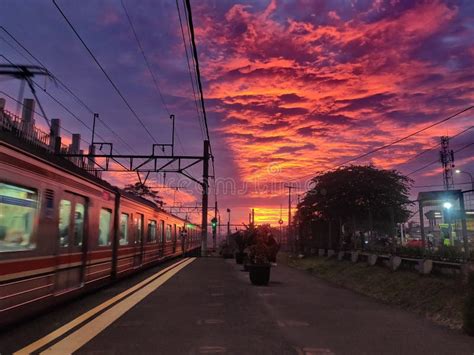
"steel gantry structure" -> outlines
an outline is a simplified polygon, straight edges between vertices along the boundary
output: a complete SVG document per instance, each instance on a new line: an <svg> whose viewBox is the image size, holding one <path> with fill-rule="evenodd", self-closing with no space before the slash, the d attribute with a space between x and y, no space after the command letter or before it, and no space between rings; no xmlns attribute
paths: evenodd
<svg viewBox="0 0 474 355"><path fill-rule="evenodd" d="M136 172L142 185L146 183L150 173L178 173L188 178L201 186L202 191L201 252L202 256L207 256L207 235L208 213L209 173L209 164L210 156L209 141L204 139L203 146L203 154L198 156L190 155L174 155L174 138L172 144L153 144L151 155L137 155L113 154L113 143L92 141L88 154L80 153L62 152L58 154L69 159L79 159L87 161L90 169L102 172ZM202 181L194 177L186 170L202 162L203 171L202 176ZM171 154L158 155L155 148L160 146L162 153L166 153L166 147L171 147ZM105 154L95 154L96 147L102 150L106 146L109 152ZM145 180L141 179L140 173L145 173Z"/></svg>

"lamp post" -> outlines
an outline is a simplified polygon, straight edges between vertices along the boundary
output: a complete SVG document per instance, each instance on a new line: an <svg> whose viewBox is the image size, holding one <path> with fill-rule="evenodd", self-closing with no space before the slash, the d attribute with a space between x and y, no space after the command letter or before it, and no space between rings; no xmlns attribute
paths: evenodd
<svg viewBox="0 0 474 355"><path fill-rule="evenodd" d="M474 179L472 174L468 172L459 170L458 168L456 171L455 169L455 173L460 174L465 174L469 175L471 182L471 189L474 190Z"/></svg>

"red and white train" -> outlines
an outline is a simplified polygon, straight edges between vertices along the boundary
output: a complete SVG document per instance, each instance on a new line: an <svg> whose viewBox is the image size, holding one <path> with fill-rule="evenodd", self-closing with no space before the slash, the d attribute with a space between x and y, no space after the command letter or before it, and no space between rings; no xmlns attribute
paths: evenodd
<svg viewBox="0 0 474 355"><path fill-rule="evenodd" d="M183 219L165 212L149 201L126 193L81 169L71 162L15 137L11 133L0 130L0 327L17 320L58 302L170 258L198 251L200 247L200 228ZM187 232L187 237L180 237L183 229Z"/></svg>

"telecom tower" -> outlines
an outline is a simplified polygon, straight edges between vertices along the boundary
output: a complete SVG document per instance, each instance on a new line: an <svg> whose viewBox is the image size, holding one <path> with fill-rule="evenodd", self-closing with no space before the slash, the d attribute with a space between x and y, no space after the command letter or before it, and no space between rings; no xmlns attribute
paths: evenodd
<svg viewBox="0 0 474 355"><path fill-rule="evenodd" d="M449 136L441 136L441 143L440 160L442 164L443 170L443 182L445 190L448 190L454 188L453 173L453 168L455 167L454 160L454 151L449 149Z"/></svg>

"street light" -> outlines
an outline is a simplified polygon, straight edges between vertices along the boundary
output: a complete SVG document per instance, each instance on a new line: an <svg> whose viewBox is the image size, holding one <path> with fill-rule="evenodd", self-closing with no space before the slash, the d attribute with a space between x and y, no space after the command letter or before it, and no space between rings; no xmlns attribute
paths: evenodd
<svg viewBox="0 0 474 355"><path fill-rule="evenodd" d="M456 169L455 172L455 173L460 174L466 174L470 176L471 182L471 189L474 190L474 179L472 174L468 172L459 170L460 169Z"/></svg>

